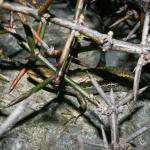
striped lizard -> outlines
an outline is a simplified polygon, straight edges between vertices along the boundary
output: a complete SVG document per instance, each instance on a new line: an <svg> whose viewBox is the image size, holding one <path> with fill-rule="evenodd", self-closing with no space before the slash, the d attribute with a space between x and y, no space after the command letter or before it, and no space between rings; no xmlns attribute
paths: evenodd
<svg viewBox="0 0 150 150"><path fill-rule="evenodd" d="M68 73L68 74L72 80L82 87L88 90L89 91L94 92L94 90L89 77L87 73L87 70L90 74L94 75L93 76L102 87L104 90L105 91L109 91L111 87L115 91L127 91L128 89L132 89L134 76L131 72L119 68L113 67L98 67L100 68L88 69L82 69L70 70ZM41 82L43 77L43 79L52 76L54 73L52 71L45 67L37 67L39 68L32 69L28 69L27 73L30 78L37 82Z"/></svg>

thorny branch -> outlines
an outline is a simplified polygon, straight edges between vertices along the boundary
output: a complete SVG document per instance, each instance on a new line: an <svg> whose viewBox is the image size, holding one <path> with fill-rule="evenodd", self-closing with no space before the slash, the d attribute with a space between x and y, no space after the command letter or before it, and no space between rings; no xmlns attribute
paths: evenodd
<svg viewBox="0 0 150 150"><path fill-rule="evenodd" d="M71 55L71 50L72 52L74 45L78 42L75 39L75 35L78 33L74 30L71 30L70 34L69 34L65 45L63 51L62 49L62 53L59 59L58 64L57 74L55 82L58 83L60 83L60 78L62 78L64 72L68 73L67 72L68 68L69 70L70 65L68 65L71 61L72 60L67 58L71 57L70 58L74 56L68 56ZM84 7L85 5L84 6L85 1L83 0L78 0L76 6L76 10L74 18L74 22L81 24L83 21L84 20L80 18L83 16Z"/></svg>
<svg viewBox="0 0 150 150"><path fill-rule="evenodd" d="M119 119L119 115L122 114L122 110L121 112L120 107L122 107L127 103L131 101L134 96L134 92L132 91L127 94L126 97L122 98L119 99L123 99L118 103L116 103L114 94L112 89L111 89L109 97L108 96L103 90L94 78L89 74L91 81L94 86L99 92L98 92L100 96L101 96L108 106L107 111L105 108L105 114L107 114L109 118L110 122L111 138L111 146L113 150L118 150L123 147L127 145L128 148L128 143L135 138L141 134L142 134L146 131L149 130L149 126L144 127L140 129L124 140L122 141L120 141L119 126L121 120L122 123L122 119L125 119L123 115L123 117ZM146 89L146 87L138 91L138 93L144 92L142 91ZM134 111L134 109L132 113L131 111L128 115L129 117ZM105 146L107 142L106 139L107 139L105 136ZM109 98L109 100L111 101L109 102L107 102ZM98 109L101 111L102 111L102 109ZM111 105L109 104L107 103L111 103ZM109 146L110 148L110 145Z"/></svg>
<svg viewBox="0 0 150 150"><path fill-rule="evenodd" d="M102 34L94 30L88 28L82 25L77 24L70 21L65 20L60 18L55 17L52 15L46 14L45 17L51 22L65 27L70 29L75 30L84 35L90 38L94 41L99 44L103 44L103 43L108 41L106 40L110 37L106 34ZM150 46L144 46L140 44L132 44L128 42L124 42L119 40L113 39L110 41L107 42L111 42L111 48L114 50L122 51L132 53L138 53L136 54L146 53L150 50ZM8 10L11 10L23 13L24 14L29 15L35 18L36 19L37 19L41 16L38 13L38 9L32 8L31 8L17 4L12 4L4 2L0 6L2 8L4 8ZM20 8L21 6L21 10Z"/></svg>
<svg viewBox="0 0 150 150"><path fill-rule="evenodd" d="M120 137L120 131L119 124L129 116L131 116L135 110L142 105L137 106L135 105L139 102L135 102L137 95L142 93L148 87L145 87L139 90L139 86L142 69L143 66L149 63L150 57L150 47L147 43L147 39L149 30L150 14L146 8L144 23L142 33L142 39L140 44L136 44L125 41L129 40L137 30L138 30L142 23L138 21L135 26L128 34L124 41L118 40L113 38L113 32L109 30L108 34L103 34L95 30L90 29L82 24L83 22L84 13L86 6L86 0L78 0L76 14L75 12L74 22L59 18L52 14L47 11L49 7L52 3L52 0L46 0L42 6L38 6L35 8L22 5L18 3L11 3L0 0L0 8L8 10L12 12L18 12L25 31L26 39L23 38L18 34L11 29L13 23L11 22L10 28L5 27L1 25L1 26L15 37L19 42L20 46L28 51L31 55L35 57L42 62L46 66L54 72L55 76L49 77L39 84L21 95L9 104L8 106L15 104L27 98L47 85L53 81L53 79L58 77L64 70L69 68L69 63L72 62L72 59L68 60L71 61L66 63L68 58L71 54L71 49L75 40L74 40L77 33L82 34L93 41L104 51L112 50L131 53L140 55L137 64L135 71L135 75L133 87L133 90L129 92L125 97L121 97L119 102L117 102L115 94L111 88L110 95L104 92L102 88L93 77L89 74L92 83L99 95L103 100L107 106L103 106L98 98L88 93L77 84L68 77L65 71L63 78L65 83L73 87L77 91L91 103L98 107L96 110L99 114L99 119L104 114L110 122L107 126L102 119L101 121L104 125L100 125L104 145L98 145L104 148L110 150L108 149L118 150L124 147L124 146L128 147L130 142L135 138L146 131L150 129L149 124L138 130L126 138L122 139ZM60 56L57 67L53 66L42 54L40 50L42 46L49 56L53 55L53 50L44 42L43 38L44 34L40 34L33 29L29 24L28 19L23 15L32 16L37 21L44 21L53 23L62 26L71 30L69 34L63 51L59 53ZM28 108L29 100L28 98L26 101L21 102L5 121L1 124L0 129L0 137L2 137L4 133L11 129L19 120L21 118L18 118L22 113L24 109ZM114 23L109 27L111 28L135 15L135 11L131 12L124 17ZM111 142L107 141L107 136L105 132L105 128L106 126L110 128L111 132ZM123 107L127 104L132 108L129 112L123 113ZM80 141L80 149L84 148L83 141ZM40 45L40 48L37 47ZM134 102L131 100L134 99ZM79 103L81 108L80 101Z"/></svg>

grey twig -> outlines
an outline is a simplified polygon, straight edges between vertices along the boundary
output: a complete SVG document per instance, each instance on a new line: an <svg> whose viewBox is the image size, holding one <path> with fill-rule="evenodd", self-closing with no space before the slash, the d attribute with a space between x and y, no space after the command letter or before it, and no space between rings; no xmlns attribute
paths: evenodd
<svg viewBox="0 0 150 150"><path fill-rule="evenodd" d="M81 25L73 23L69 21L55 17L51 18L50 17L50 22L63 26L70 29L74 29L78 31L79 33L83 34L88 37L92 39L94 41L99 44L103 44L107 39L108 35L100 33L94 30L93 30ZM140 54L143 53L147 53L150 48L149 46L145 46L144 44L144 46L140 44L134 44L127 42L122 41L114 39L112 39L112 50L123 51L123 52L134 53Z"/></svg>
<svg viewBox="0 0 150 150"><path fill-rule="evenodd" d="M126 38L124 39L126 40L130 39L135 32L139 29L140 25L140 20L130 32Z"/></svg>
<svg viewBox="0 0 150 150"><path fill-rule="evenodd" d="M127 143L131 141L137 137L145 132L150 129L150 125L148 125L138 130L131 135L122 141L125 143Z"/></svg>
<svg viewBox="0 0 150 150"><path fill-rule="evenodd" d="M102 134L104 145L107 150L109 150L109 146L106 134L104 128L104 126L102 124L101 127Z"/></svg>
<svg viewBox="0 0 150 150"><path fill-rule="evenodd" d="M140 54L142 55L140 56L136 67L135 74L133 89L134 93L134 102L137 98L137 95L139 87L140 80L142 69L142 67L148 63L149 62L145 60L145 58L144 54ZM144 45L146 44L148 35L149 27L150 18L150 14L148 10L145 15L144 23L143 27L142 36L141 44Z"/></svg>
<svg viewBox="0 0 150 150"><path fill-rule="evenodd" d="M119 138L119 134L118 119L118 113L116 112L117 110L116 111L117 108L116 107L114 95L113 91L111 88L110 95L112 106L113 111L112 112L110 116L110 120L111 124L110 122L111 134L111 143L114 150L118 150Z"/></svg>
<svg viewBox="0 0 150 150"><path fill-rule="evenodd" d="M7 132L18 122L19 118L24 110L28 105L30 101L30 99L28 99L24 101L19 104L15 109L8 117L1 125L0 128L0 136L1 138L4 134L5 133Z"/></svg>
<svg viewBox="0 0 150 150"><path fill-rule="evenodd" d="M134 96L134 93L132 89L130 92L129 90L129 93L122 99L117 103L117 107L123 106L124 105L131 101ZM139 89L137 94L139 95L140 94L146 90L148 86L145 87L140 89Z"/></svg>
<svg viewBox="0 0 150 150"><path fill-rule="evenodd" d="M143 27L142 36L141 44L145 45L147 41L147 39L149 28L150 17L150 13L148 10L145 15L144 23Z"/></svg>
<svg viewBox="0 0 150 150"><path fill-rule="evenodd" d="M101 87L90 73L88 73L88 74L93 85L96 89L99 94L103 99L107 105L111 106L110 98L106 95Z"/></svg>
<svg viewBox="0 0 150 150"><path fill-rule="evenodd" d="M118 124L120 124L125 120L131 116L134 112L137 112L135 111L139 109L144 106L142 105L144 104L138 103L132 103L132 107L130 103L130 107L129 105L128 108L123 114L119 116L118 120Z"/></svg>
<svg viewBox="0 0 150 150"><path fill-rule="evenodd" d="M31 8L26 6L20 5L22 4L15 3L1 2L0 5L0 7L4 9L16 11L22 13L33 17L37 19L39 18L38 9Z"/></svg>
<svg viewBox="0 0 150 150"><path fill-rule="evenodd" d="M47 19L51 22L65 27L70 29L75 30L84 35L90 38L98 44L103 44L106 42L111 42L107 40L110 38L109 37L109 35L100 33L99 32L88 28L82 25L80 25L76 23L59 18L55 17L52 16L47 14L48 15L45 15ZM114 50L121 51L131 53L138 53L136 54L146 53L150 50L150 46L148 46L140 44L134 44L127 42L122 41L114 39L111 39L112 47L111 46L112 50ZM40 17L38 9L32 8L25 6L19 5L19 4L3 2L3 3L0 4L0 7L9 10L11 10L19 12L33 17L37 19L40 19Z"/></svg>
<svg viewBox="0 0 150 150"><path fill-rule="evenodd" d="M133 86L134 96L134 102L137 98L137 95L139 87L141 74L142 70L142 67L147 63L144 58L144 56L142 53L140 57L138 60L135 72L134 82Z"/></svg>

